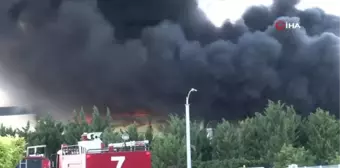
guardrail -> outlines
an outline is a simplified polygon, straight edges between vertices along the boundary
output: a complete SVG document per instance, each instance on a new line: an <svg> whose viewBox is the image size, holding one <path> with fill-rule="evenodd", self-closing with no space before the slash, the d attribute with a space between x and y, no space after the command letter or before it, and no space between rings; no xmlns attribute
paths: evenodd
<svg viewBox="0 0 340 168"><path fill-rule="evenodd" d="M340 164L338 165L326 165L312 166L301 166L303 167L299 166L298 168L340 168Z"/></svg>
<svg viewBox="0 0 340 168"><path fill-rule="evenodd" d="M326 165L310 166L301 166L295 165L291 165L287 168L340 168L340 164L336 165ZM243 167L240 168L266 168L264 167L250 167L243 166Z"/></svg>

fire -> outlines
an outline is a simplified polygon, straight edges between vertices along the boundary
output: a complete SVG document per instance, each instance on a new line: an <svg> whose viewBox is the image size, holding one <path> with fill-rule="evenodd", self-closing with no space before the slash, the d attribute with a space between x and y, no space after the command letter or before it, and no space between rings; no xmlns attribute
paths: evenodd
<svg viewBox="0 0 340 168"><path fill-rule="evenodd" d="M87 118L85 118L88 124L90 124L92 121L92 117L88 116L85 117Z"/></svg>
<svg viewBox="0 0 340 168"><path fill-rule="evenodd" d="M128 113L130 112L127 113L115 114L112 115L112 118L121 117L145 117L149 115L150 113L145 110L139 109L141 110L136 110L132 112Z"/></svg>
<svg viewBox="0 0 340 168"><path fill-rule="evenodd" d="M150 112L146 111L148 110L139 109L132 112L118 113L111 114L112 119L114 120L118 120L123 122L127 122L126 120L130 119L134 119L145 118L148 116L150 116ZM91 115L87 115L86 118L87 123L89 123L89 125L92 121L92 117ZM129 124L133 124L131 123L126 123ZM104 115L103 117L105 117Z"/></svg>
<svg viewBox="0 0 340 168"><path fill-rule="evenodd" d="M164 124L167 117L163 116L153 116L151 112L147 110L141 109L137 109L131 112L119 113L112 113L111 115L115 129L118 130L125 130L128 126L135 123L139 132L145 132L149 127L151 125L154 131L157 132L159 131L159 127ZM91 114L87 114L86 119L87 123L90 125L93 119ZM102 117L105 118L107 114L102 114ZM150 121L149 115L152 119L152 121Z"/></svg>

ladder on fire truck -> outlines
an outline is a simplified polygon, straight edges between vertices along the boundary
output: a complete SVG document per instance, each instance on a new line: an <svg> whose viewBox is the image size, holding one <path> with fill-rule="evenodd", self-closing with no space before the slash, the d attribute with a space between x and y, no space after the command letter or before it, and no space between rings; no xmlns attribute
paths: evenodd
<svg viewBox="0 0 340 168"><path fill-rule="evenodd" d="M131 141L119 143L114 143L108 144L108 151L120 152L127 151L145 151L149 150L149 142L148 140L145 140L141 141Z"/></svg>
<svg viewBox="0 0 340 168"><path fill-rule="evenodd" d="M61 154L66 155L75 155L89 153L97 153L108 152L110 148L113 148L113 151L117 152L124 151L136 151L149 150L149 142L148 140L138 141L129 141L118 143L112 143L108 144L108 147L105 147L105 144L99 138L102 133L100 132L95 132L93 133L84 133L82 136L81 141L79 141L77 145L69 145L63 144L61 148Z"/></svg>
<svg viewBox="0 0 340 168"><path fill-rule="evenodd" d="M34 146L28 146L26 149L26 153L25 151L26 157L45 157L46 155L45 151L46 147L46 145L38 145ZM22 161L21 159L19 166L18 164L17 168L27 168L28 163L27 159L23 159Z"/></svg>

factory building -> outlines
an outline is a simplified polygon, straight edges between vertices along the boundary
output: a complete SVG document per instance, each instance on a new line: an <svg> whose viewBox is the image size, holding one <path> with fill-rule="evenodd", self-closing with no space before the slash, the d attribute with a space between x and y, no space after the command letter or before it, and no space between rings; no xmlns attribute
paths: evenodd
<svg viewBox="0 0 340 168"><path fill-rule="evenodd" d="M29 121L31 125L31 129L33 130L35 126L37 120L37 116L34 114L28 109L20 107L13 106L11 107L0 107L0 125L2 125L6 127L11 127L14 129L20 129L26 126L27 122Z"/></svg>

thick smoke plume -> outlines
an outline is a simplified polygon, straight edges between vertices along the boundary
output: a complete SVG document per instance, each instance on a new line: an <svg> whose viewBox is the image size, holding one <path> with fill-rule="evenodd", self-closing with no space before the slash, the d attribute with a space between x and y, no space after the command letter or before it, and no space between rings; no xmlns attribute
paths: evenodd
<svg viewBox="0 0 340 168"><path fill-rule="evenodd" d="M155 113L183 112L185 96L192 86L200 91L192 96L192 115L213 119L224 117L230 119L242 118L262 109L268 100L281 100L296 107L301 114L307 114L317 107L329 110L336 115L339 111L339 17L326 14L323 10L315 8L302 11L296 9L297 0L274 0L271 7L255 6L245 11L241 20L235 23L226 22L222 28L215 28L197 8L196 0L149 0L145 1L109 0L88 1L72 0L22 0L18 2L8 1L0 1L0 30L1 54L0 61L11 85L13 94L22 101L32 103L39 97L54 104L61 104L68 107L76 107L96 104L101 107L108 106L115 112L121 112L137 109L146 109ZM283 31L276 31L272 25L278 18L299 21L302 29Z"/></svg>

